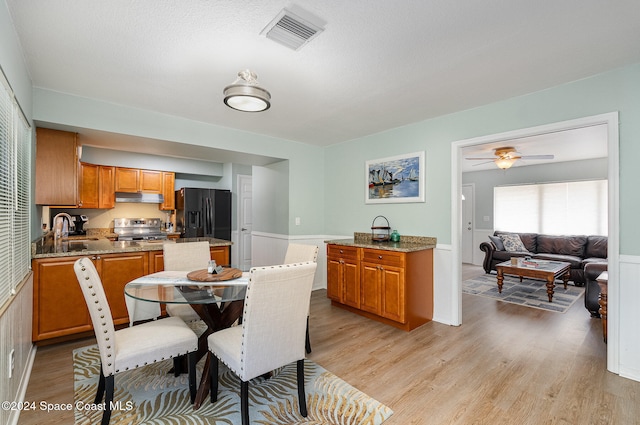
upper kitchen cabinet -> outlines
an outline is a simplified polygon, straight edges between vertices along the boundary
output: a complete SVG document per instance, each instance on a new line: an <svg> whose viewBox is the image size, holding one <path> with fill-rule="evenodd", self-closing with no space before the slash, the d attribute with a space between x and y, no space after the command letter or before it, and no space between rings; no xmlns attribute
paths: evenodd
<svg viewBox="0 0 640 425"><path fill-rule="evenodd" d="M115 167L98 165L85 163L80 163L79 194L78 208L87 208L98 209L113 208L115 205Z"/></svg>
<svg viewBox="0 0 640 425"><path fill-rule="evenodd" d="M35 171L35 203L40 205L61 206L76 206L78 199L78 171L79 167L77 133L41 128L37 128L36 158Z"/></svg>
<svg viewBox="0 0 640 425"><path fill-rule="evenodd" d="M171 172L162 172L162 192L164 201L160 205L159 210L175 210L175 173Z"/></svg>
<svg viewBox="0 0 640 425"><path fill-rule="evenodd" d="M162 193L163 183L162 171L144 170L129 168L117 167L115 177L115 192L131 192Z"/></svg>

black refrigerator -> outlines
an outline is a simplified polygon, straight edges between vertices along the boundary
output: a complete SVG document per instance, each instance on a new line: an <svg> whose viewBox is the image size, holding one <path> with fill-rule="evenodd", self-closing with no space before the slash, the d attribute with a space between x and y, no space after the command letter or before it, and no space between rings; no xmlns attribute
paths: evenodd
<svg viewBox="0 0 640 425"><path fill-rule="evenodd" d="M176 224L181 233L181 237L212 237L231 241L231 192L227 190L192 188L182 188L176 192Z"/></svg>

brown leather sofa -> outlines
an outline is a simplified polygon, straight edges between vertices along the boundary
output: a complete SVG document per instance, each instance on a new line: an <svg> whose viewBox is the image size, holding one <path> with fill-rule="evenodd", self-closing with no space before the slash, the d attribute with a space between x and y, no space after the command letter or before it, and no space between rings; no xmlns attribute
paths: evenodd
<svg viewBox="0 0 640 425"><path fill-rule="evenodd" d="M535 259L542 259L568 262L571 264L570 279L577 286L583 286L586 282L584 269L586 264L593 263L607 263L607 236L599 236L571 235L564 236L549 235L534 233L516 233L495 231L494 236L499 238L500 234L518 234L528 252L515 252L499 249L492 240L480 244L480 249L485 252L483 267L486 273L496 270L496 264L507 261L512 257L522 257L529 256Z"/></svg>
<svg viewBox="0 0 640 425"><path fill-rule="evenodd" d="M600 310L599 300L600 290L600 286L596 279L597 279L600 274L608 269L608 263L602 263L594 262L586 264L584 269L585 273L585 290L584 301L585 307L590 313L593 318L600 318L599 308Z"/></svg>

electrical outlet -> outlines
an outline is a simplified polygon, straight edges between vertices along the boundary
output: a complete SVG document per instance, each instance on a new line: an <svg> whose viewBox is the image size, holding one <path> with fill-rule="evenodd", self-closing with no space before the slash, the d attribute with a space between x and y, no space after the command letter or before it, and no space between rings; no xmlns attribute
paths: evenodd
<svg viewBox="0 0 640 425"><path fill-rule="evenodd" d="M295 225L299 225L301 224L301 220L300 217L295 217Z"/></svg>
<svg viewBox="0 0 640 425"><path fill-rule="evenodd" d="M9 357L9 370L8 377L11 378L12 378L14 367L15 369L15 351L13 348L10 352Z"/></svg>
<svg viewBox="0 0 640 425"><path fill-rule="evenodd" d="M485 222L489 222L490 218L489 216L483 216L483 221Z"/></svg>

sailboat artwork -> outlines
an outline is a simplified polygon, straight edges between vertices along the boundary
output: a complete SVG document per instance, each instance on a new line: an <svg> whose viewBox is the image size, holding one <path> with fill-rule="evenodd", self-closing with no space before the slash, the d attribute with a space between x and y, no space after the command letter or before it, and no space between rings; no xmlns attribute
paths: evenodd
<svg viewBox="0 0 640 425"><path fill-rule="evenodd" d="M375 160L367 161L365 169L367 185L366 192L366 203L411 202L424 202L424 151L410 154Z"/></svg>

